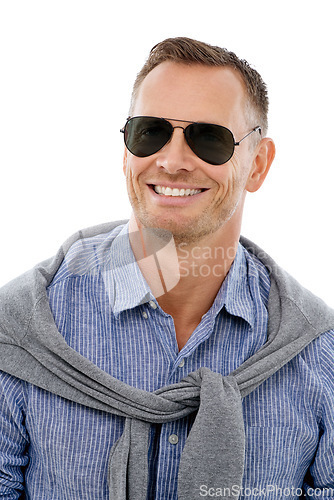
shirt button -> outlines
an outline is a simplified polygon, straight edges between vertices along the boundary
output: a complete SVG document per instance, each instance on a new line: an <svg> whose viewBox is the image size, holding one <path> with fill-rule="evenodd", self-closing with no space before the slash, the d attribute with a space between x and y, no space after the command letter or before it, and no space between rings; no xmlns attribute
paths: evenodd
<svg viewBox="0 0 334 500"><path fill-rule="evenodd" d="M142 314L142 315L146 320L148 318L148 314L144 311Z"/></svg>
<svg viewBox="0 0 334 500"><path fill-rule="evenodd" d="M171 444L175 445L178 443L178 439L179 440L177 435L175 434L171 434L168 439Z"/></svg>
<svg viewBox="0 0 334 500"><path fill-rule="evenodd" d="M186 360L182 359L179 364L178 367L180 368L184 367L185 363L185 361Z"/></svg>
<svg viewBox="0 0 334 500"><path fill-rule="evenodd" d="M149 300L149 306L150 304L151 308L156 309L157 307L156 303L155 302L151 300L150 302Z"/></svg>

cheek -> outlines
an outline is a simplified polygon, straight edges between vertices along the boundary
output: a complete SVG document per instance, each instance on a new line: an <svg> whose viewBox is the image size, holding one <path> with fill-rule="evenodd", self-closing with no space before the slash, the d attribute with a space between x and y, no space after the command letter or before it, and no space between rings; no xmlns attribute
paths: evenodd
<svg viewBox="0 0 334 500"><path fill-rule="evenodd" d="M134 179L137 177L136 170L135 166L129 157L128 157L126 161L123 164L123 171L125 175L128 184L129 182L132 184Z"/></svg>
<svg viewBox="0 0 334 500"><path fill-rule="evenodd" d="M211 171L210 174L211 179L217 184L217 189L220 194L228 192L231 186L233 186L236 176L236 166L231 161L226 164L216 167L216 169Z"/></svg>
<svg viewBox="0 0 334 500"><path fill-rule="evenodd" d="M135 179L139 177L146 169L147 171L147 160L143 158L137 158L130 154L129 153L125 159L124 158L123 165L123 170L126 176Z"/></svg>
<svg viewBox="0 0 334 500"><path fill-rule="evenodd" d="M128 167L128 162L129 154L127 149L125 148L124 147L123 160L123 172L126 177L127 173Z"/></svg>
<svg viewBox="0 0 334 500"><path fill-rule="evenodd" d="M250 172L249 157L244 157L240 154L235 153L231 161L231 180L236 188L240 188L244 189L246 185L248 178Z"/></svg>
<svg viewBox="0 0 334 500"><path fill-rule="evenodd" d="M219 170L211 173L211 177L217 184L217 200L218 204L226 202L235 198L239 198L241 193L245 188L248 177L247 170L239 159L235 154L232 159L226 164L216 168Z"/></svg>

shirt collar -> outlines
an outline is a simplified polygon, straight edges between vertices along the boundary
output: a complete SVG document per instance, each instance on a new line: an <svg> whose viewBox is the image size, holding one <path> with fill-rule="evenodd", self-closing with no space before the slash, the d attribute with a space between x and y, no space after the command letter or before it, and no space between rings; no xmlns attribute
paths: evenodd
<svg viewBox="0 0 334 500"><path fill-rule="evenodd" d="M245 251L241 244L239 242L235 258L227 275L218 293L210 310L210 313L215 317L225 306L225 310L230 314L241 318L248 322L252 328L254 326L255 318L255 310L249 284L248 267Z"/></svg>
<svg viewBox="0 0 334 500"><path fill-rule="evenodd" d="M141 272L132 250L129 239L129 224L126 224L115 238L112 243L110 250L111 259L107 271L103 272L104 281L105 281L113 311L116 317L123 311L133 308L137 306L155 299L147 282ZM231 267L208 313L215 317L224 307L229 314L242 318L249 323L252 328L254 325L254 307L249 286L247 262L244 249L239 242L236 255Z"/></svg>
<svg viewBox="0 0 334 500"><path fill-rule="evenodd" d="M122 311L133 308L139 305L155 299L144 277L141 272L137 263L130 244L128 231L129 229L129 223L127 223L113 240L110 249L110 260L105 271L102 272L104 281L105 282L113 312L115 316L119 315Z"/></svg>

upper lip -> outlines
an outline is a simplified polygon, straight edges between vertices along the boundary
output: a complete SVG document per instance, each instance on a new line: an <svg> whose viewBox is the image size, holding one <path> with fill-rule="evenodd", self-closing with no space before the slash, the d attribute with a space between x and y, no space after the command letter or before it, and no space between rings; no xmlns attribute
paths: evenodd
<svg viewBox="0 0 334 500"><path fill-rule="evenodd" d="M194 186L190 184L180 183L176 183L174 184L169 182L159 181L158 182L154 182L148 183L148 185L157 186L168 187L172 189L175 188L180 190L181 189L196 189L194 190L202 189L200 190L209 189L202 186Z"/></svg>

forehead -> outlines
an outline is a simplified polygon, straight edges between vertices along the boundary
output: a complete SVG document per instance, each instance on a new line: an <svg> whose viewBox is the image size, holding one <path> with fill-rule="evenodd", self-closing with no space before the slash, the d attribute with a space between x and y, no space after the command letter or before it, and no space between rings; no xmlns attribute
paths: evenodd
<svg viewBox="0 0 334 500"><path fill-rule="evenodd" d="M246 98L245 84L237 71L228 67L209 67L196 64L188 65L170 62L164 62L159 65L148 74L140 85L133 111L133 115L147 115L160 116L183 120L212 122L224 125L228 124L232 125L237 117L240 119L244 114Z"/></svg>

